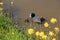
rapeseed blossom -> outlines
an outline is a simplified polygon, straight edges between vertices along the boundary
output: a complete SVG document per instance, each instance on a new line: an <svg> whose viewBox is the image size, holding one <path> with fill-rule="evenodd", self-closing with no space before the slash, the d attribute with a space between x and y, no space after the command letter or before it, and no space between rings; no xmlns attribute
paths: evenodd
<svg viewBox="0 0 60 40"><path fill-rule="evenodd" d="M42 38L42 39L46 39L48 36L47 35L43 35Z"/></svg>
<svg viewBox="0 0 60 40"><path fill-rule="evenodd" d="M49 26L48 22L45 22L44 25L44 27L49 27Z"/></svg>
<svg viewBox="0 0 60 40"><path fill-rule="evenodd" d="M54 32L53 31L49 31L49 35L52 36L54 36Z"/></svg>
<svg viewBox="0 0 60 40"><path fill-rule="evenodd" d="M56 38L52 38L52 40L56 40Z"/></svg>
<svg viewBox="0 0 60 40"><path fill-rule="evenodd" d="M4 10L2 9L4 8L0 7L0 11Z"/></svg>
<svg viewBox="0 0 60 40"><path fill-rule="evenodd" d="M39 36L40 32L38 31L34 34L37 36Z"/></svg>
<svg viewBox="0 0 60 40"><path fill-rule="evenodd" d="M33 28L29 28L31 29L28 29L28 34L30 34L30 35L34 33L34 29Z"/></svg>
<svg viewBox="0 0 60 40"><path fill-rule="evenodd" d="M55 32L59 32L60 31L58 27L55 27L54 30Z"/></svg>
<svg viewBox="0 0 60 40"><path fill-rule="evenodd" d="M57 19L55 18L51 18L50 21L53 25L54 24L57 22Z"/></svg>
<svg viewBox="0 0 60 40"><path fill-rule="evenodd" d="M3 2L0 2L0 5L3 5Z"/></svg>
<svg viewBox="0 0 60 40"><path fill-rule="evenodd" d="M40 34L39 34L41 37L44 36L44 32L40 32Z"/></svg>

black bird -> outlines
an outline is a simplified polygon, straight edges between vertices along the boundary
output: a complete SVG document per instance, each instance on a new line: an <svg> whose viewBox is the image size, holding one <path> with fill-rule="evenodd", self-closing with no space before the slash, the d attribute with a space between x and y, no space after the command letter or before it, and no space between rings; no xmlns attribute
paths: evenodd
<svg viewBox="0 0 60 40"><path fill-rule="evenodd" d="M31 13L29 17L31 18L33 22L39 23L42 24L45 20L45 18L43 16L41 17L35 15L35 13Z"/></svg>

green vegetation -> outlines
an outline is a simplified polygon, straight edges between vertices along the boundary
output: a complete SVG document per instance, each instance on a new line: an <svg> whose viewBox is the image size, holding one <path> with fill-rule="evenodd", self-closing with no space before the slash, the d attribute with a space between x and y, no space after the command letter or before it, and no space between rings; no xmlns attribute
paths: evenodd
<svg viewBox="0 0 60 40"><path fill-rule="evenodd" d="M0 40L28 40L28 37L30 40L31 36L30 38L29 35L25 34L27 33L23 31L25 30L20 31L22 30L18 30L18 26L16 24L15 25L13 21L12 23L12 20L8 17L7 17L1 13L0 16Z"/></svg>
<svg viewBox="0 0 60 40"><path fill-rule="evenodd" d="M17 26L13 23L12 22L10 18L9 17L5 17L3 14L0 14L0 39L3 40L14 40L11 38L16 38L17 35L15 35L19 33L17 31ZM13 35L14 35L14 36L13 37Z"/></svg>
<svg viewBox="0 0 60 40"><path fill-rule="evenodd" d="M14 23L12 20L13 19L11 19L7 16L3 15L3 13L0 13L0 40L57 40L56 36L57 38L56 33L60 31L58 27L55 27L53 31L50 31L46 33L44 31L40 30L36 31L36 29L33 29L35 28L32 24L31 26L27 24L28 25L23 25L22 28L22 30L18 30L18 26L15 24ZM43 27L46 28L50 29L48 28L51 26L47 26L47 27L45 26L49 24L46 22ZM38 25L37 26L38 28ZM20 29L21 29L21 28L20 27ZM41 29L41 28L40 27L40 29ZM33 28L32 28L32 27L33 27Z"/></svg>

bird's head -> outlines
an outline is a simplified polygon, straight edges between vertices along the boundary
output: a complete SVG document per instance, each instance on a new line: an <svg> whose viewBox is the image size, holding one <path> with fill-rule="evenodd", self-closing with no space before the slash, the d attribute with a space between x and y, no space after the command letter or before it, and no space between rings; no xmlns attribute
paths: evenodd
<svg viewBox="0 0 60 40"><path fill-rule="evenodd" d="M29 17L31 18L35 17L35 13L30 13Z"/></svg>

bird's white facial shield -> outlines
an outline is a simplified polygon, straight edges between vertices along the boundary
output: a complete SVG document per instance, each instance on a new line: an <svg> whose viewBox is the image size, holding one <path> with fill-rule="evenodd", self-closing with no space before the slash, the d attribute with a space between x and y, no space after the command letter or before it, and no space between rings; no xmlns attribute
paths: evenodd
<svg viewBox="0 0 60 40"><path fill-rule="evenodd" d="M31 12L29 16L31 19Z"/></svg>

